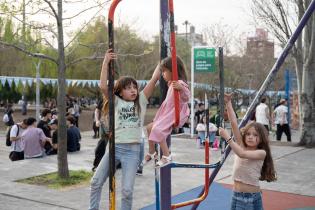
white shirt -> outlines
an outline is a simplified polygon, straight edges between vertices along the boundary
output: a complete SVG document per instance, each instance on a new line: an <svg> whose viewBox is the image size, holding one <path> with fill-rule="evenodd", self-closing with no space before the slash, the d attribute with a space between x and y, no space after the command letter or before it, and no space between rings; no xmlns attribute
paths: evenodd
<svg viewBox="0 0 315 210"><path fill-rule="evenodd" d="M146 105L149 103L143 91L139 93L139 102L141 109L141 113L138 115L136 108L133 101L126 101L118 97L119 96L115 97L115 143L141 143L140 139L142 135L142 127L146 110Z"/></svg>
<svg viewBox="0 0 315 210"><path fill-rule="evenodd" d="M274 111L275 115L275 124L288 124L288 121L287 116L288 110L287 106L283 105L279 105Z"/></svg>
<svg viewBox="0 0 315 210"><path fill-rule="evenodd" d="M196 127L196 130L199 131L206 131L206 124L200 123L198 123ZM217 131L217 127L212 123L209 123L209 132L215 132Z"/></svg>
<svg viewBox="0 0 315 210"><path fill-rule="evenodd" d="M20 138L19 140L13 141L12 142L10 150L12 151L16 151L19 152L23 151L24 146L23 143L22 139ZM10 131L10 138L13 137L21 137L21 136L24 131L24 129L20 127L19 128L19 132L17 136L18 128L16 123L15 125L13 125Z"/></svg>
<svg viewBox="0 0 315 210"><path fill-rule="evenodd" d="M201 123L198 123L196 127L196 131L205 131L206 129L206 128L205 124Z"/></svg>
<svg viewBox="0 0 315 210"><path fill-rule="evenodd" d="M269 120L267 116L268 114L268 110L269 110L267 105L264 103L260 103L256 108L256 114L255 112L256 122L260 123L264 125L269 125Z"/></svg>

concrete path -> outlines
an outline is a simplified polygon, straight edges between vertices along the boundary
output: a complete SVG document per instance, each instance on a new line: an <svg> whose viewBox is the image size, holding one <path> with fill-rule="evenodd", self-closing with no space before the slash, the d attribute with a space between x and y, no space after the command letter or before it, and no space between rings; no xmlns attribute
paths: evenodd
<svg viewBox="0 0 315 210"><path fill-rule="evenodd" d="M57 156L50 156L40 159L35 159L12 162L8 158L9 148L5 146L4 136L4 132L0 132L0 173L0 210L64 210L68 209L85 210L88 208L89 200L89 186L82 186L62 191L50 189L44 187L18 183L14 181L16 180L51 172L57 171ZM273 183L262 182L261 185L263 189L292 193L309 196L315 196L315 166L314 161L315 153L315 149L306 149L302 147L296 147L291 144L284 142L279 143L274 141L274 136L271 134L272 144L272 152L278 176L278 181ZM155 197L154 186L154 173L153 166L150 165L144 168L144 176L138 177L136 179L133 209L139 209L154 202ZM68 155L69 168L73 170L82 169L91 170L94 154L94 150L97 140L91 138L93 132L84 132L82 135L81 152ZM172 194L175 195L203 184L203 170L197 169L174 169L172 172ZM177 162L202 162L204 154L203 149L197 149L194 140L181 137L172 137L172 151L174 158ZM216 182L231 184L231 175L233 160L233 155L230 155L216 178ZM108 209L108 182L103 187L103 193L101 205L103 210ZM119 209L120 183L121 171L117 170L117 209ZM220 151L211 151L211 162L215 162L220 159ZM293 131L293 141L297 142L298 138L298 134ZM285 136L281 138L285 140Z"/></svg>

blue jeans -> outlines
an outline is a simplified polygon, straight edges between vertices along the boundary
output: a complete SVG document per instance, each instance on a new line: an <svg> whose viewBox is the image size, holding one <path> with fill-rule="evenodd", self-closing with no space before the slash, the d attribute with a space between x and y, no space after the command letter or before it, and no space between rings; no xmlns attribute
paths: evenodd
<svg viewBox="0 0 315 210"><path fill-rule="evenodd" d="M216 134L216 132L209 132L209 143L213 144L212 143L214 142Z"/></svg>
<svg viewBox="0 0 315 210"><path fill-rule="evenodd" d="M138 163L139 160L140 144L115 144L115 160L116 166L120 161L122 169L122 191L121 206L121 210L132 210L133 191ZM94 175L91 180L91 184L90 205L89 210L99 210L99 207L101 196L102 187L109 175L109 152L107 151L100 162Z"/></svg>
<svg viewBox="0 0 315 210"><path fill-rule="evenodd" d="M138 169L142 170L143 169L143 165L142 162L144 158L144 140L146 139L142 138L141 139L140 149L139 156Z"/></svg>
<svg viewBox="0 0 315 210"><path fill-rule="evenodd" d="M253 193L235 192L234 190L232 197L231 210L263 210L262 199L261 192Z"/></svg>

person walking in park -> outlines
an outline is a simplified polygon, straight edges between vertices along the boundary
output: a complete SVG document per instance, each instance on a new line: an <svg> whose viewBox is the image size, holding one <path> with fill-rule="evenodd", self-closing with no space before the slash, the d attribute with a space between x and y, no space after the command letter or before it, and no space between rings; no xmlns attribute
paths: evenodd
<svg viewBox="0 0 315 210"><path fill-rule="evenodd" d="M157 112L153 122L148 125L147 129L149 137L149 151L146 155L144 159L144 164L145 164L157 157L154 146L156 142L159 144L163 154L162 158L157 162L157 166L162 167L170 163L172 160L166 140L167 136L171 134L174 124L175 120L175 115L174 92L175 90L179 91L180 97L179 105L180 111L180 121L178 127L182 127L185 122L189 116L190 112L188 105L190 94L187 82L187 78L184 64L181 58L177 57L178 81L173 81L172 74L172 61L171 57L167 57L161 61L161 69L163 78L168 84L169 88L165 99Z"/></svg>
<svg viewBox="0 0 315 210"><path fill-rule="evenodd" d="M3 117L3 121L7 127L8 130L12 125L14 125L13 113L14 113L13 105L12 104L8 104L6 108L5 113Z"/></svg>
<svg viewBox="0 0 315 210"><path fill-rule="evenodd" d="M225 139L235 154L234 164L232 176L234 181L233 189L233 193L231 205L231 210L237 210L241 209L252 210L263 210L261 190L259 185L259 181L265 181L269 182L277 180L269 144L268 134L262 124L255 122L248 123L242 130L239 130L235 113L232 106L231 97L232 94L225 94L224 100L227 107L228 117L231 123L232 131L234 135L234 139L230 135L228 131L222 128L219 128L219 133L221 137Z"/></svg>
<svg viewBox="0 0 315 210"><path fill-rule="evenodd" d="M141 131L141 125L143 124L146 107L148 103L148 99L152 94L156 83L160 77L160 68L157 66L150 80L142 91L139 92L137 81L133 78L128 76L123 76L118 79L114 86L115 102L115 160L116 164L121 163L122 171L122 187L121 210L132 210L133 192L135 178L139 160ZM109 151L107 151L99 164L91 181L91 189L89 210L98 210L101 196L102 187L109 175ZM108 81L108 66L111 60L116 59L117 55L110 50L106 51L102 67L100 78L100 87L104 97L103 115L106 115L109 111L108 103L109 97L107 81Z"/></svg>
<svg viewBox="0 0 315 210"><path fill-rule="evenodd" d="M261 102L256 108L255 114L256 122L263 124L269 133L269 129L270 115L269 108L266 103L266 99L264 96L261 100Z"/></svg>
<svg viewBox="0 0 315 210"><path fill-rule="evenodd" d="M99 109L96 107L93 113L93 122L92 126L94 134L93 137L95 139L100 137L99 134L99 130L100 130L99 126L96 125L97 121L99 121L97 118L98 113L101 113L97 110Z"/></svg>
<svg viewBox="0 0 315 210"><path fill-rule="evenodd" d="M288 107L286 106L287 102L285 99L280 99L280 105L276 107L273 113L274 119L275 119L274 123L276 124L276 137L277 141L281 141L282 134L283 132L286 134L288 143L289 142L291 142L291 134L290 127L288 121Z"/></svg>
<svg viewBox="0 0 315 210"><path fill-rule="evenodd" d="M27 115L27 101L25 96L22 96L22 98L21 111L22 115Z"/></svg>
<svg viewBox="0 0 315 210"><path fill-rule="evenodd" d="M73 108L74 112L73 117L76 119L75 124L76 127L79 128L79 120L81 109L79 104L77 100L75 99L74 98L73 104Z"/></svg>

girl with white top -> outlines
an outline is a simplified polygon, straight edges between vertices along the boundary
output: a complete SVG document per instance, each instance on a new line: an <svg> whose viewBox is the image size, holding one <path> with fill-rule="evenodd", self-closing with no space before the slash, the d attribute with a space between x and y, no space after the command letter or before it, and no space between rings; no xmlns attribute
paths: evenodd
<svg viewBox="0 0 315 210"><path fill-rule="evenodd" d="M115 106L115 162L117 166L121 162L122 172L122 185L121 210L132 210L133 191L136 173L139 161L139 156L141 143L142 127L148 99L153 93L156 83L160 77L160 67L157 66L151 78L143 90L139 93L139 88L137 82L133 77L125 76L120 77L115 84L114 91L115 96L114 100ZM106 152L98 166L94 175L91 181L91 189L89 210L99 210L102 187L109 175L109 151ZM100 78L100 88L103 94L104 100L102 115L107 115L109 111L108 102L108 87L107 83L108 79L108 66L111 60L117 58L117 55L109 50L107 50L103 63Z"/></svg>
<svg viewBox="0 0 315 210"><path fill-rule="evenodd" d="M270 150L268 135L267 131L262 124L254 122L248 124L240 131L238 127L236 118L231 101L231 94L225 94L224 98L227 108L228 116L231 123L232 129L235 138L235 142L227 131L222 128L219 128L219 135L224 138L236 155L235 158L232 177L234 181L232 202L231 205L231 210L263 210L261 191L258 180L270 182L276 180L276 174Z"/></svg>

